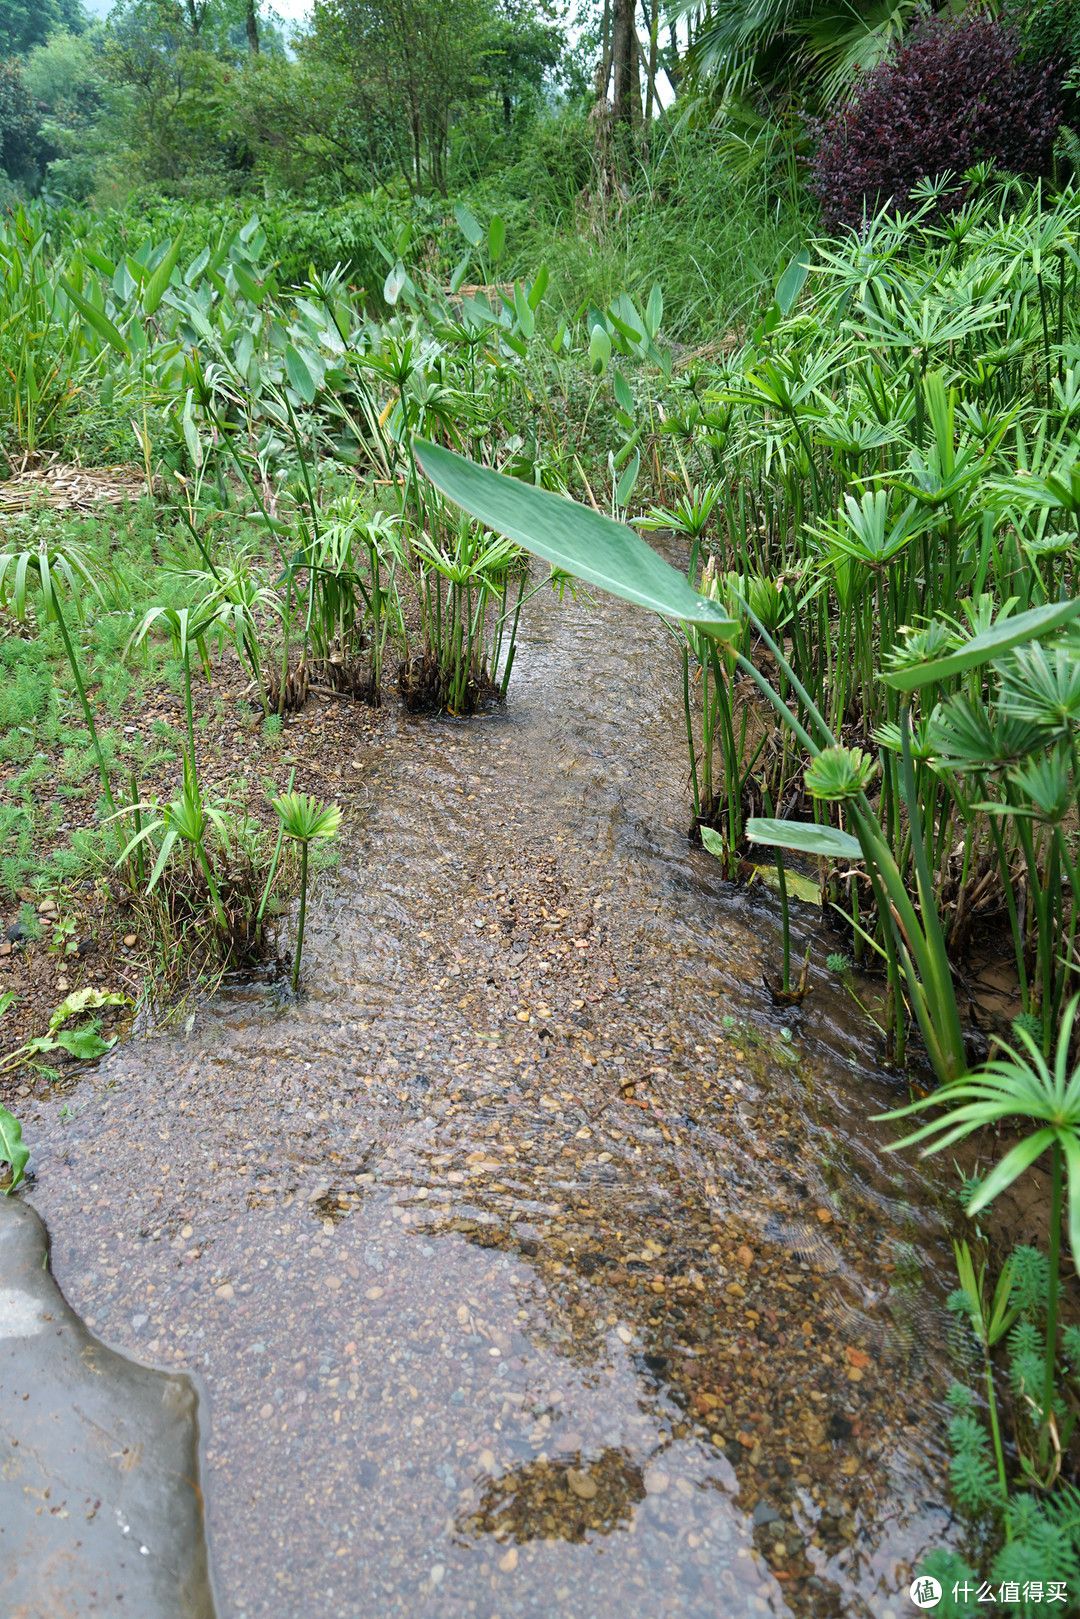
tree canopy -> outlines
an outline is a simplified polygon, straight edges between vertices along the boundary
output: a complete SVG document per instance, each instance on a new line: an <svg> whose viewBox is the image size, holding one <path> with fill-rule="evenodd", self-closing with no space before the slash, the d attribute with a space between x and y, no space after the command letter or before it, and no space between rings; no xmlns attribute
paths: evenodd
<svg viewBox="0 0 1080 1619"><path fill-rule="evenodd" d="M59 30L78 32L85 28L87 20L80 0L0 0L0 57L22 55L43 42L53 33Z"/></svg>

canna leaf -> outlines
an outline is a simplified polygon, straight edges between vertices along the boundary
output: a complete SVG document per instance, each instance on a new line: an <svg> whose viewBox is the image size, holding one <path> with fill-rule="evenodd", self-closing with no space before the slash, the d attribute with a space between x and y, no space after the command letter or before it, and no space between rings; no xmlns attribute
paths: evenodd
<svg viewBox="0 0 1080 1619"><path fill-rule="evenodd" d="M528 303L531 310L536 311L545 293L549 280L549 271L546 264L542 264L529 290L528 297Z"/></svg>
<svg viewBox="0 0 1080 1619"><path fill-rule="evenodd" d="M286 348L284 357L286 373L294 389L309 406L314 403L316 392L315 381L303 356L291 342Z"/></svg>
<svg viewBox="0 0 1080 1619"><path fill-rule="evenodd" d="M111 320L78 292L67 277L60 276L60 286L86 322L114 351L129 361L131 357L129 346Z"/></svg>
<svg viewBox="0 0 1080 1619"><path fill-rule="evenodd" d="M833 859L862 860L862 847L855 837L838 829L814 823L798 822L772 818L752 817L745 824L746 835L751 841Z"/></svg>
<svg viewBox="0 0 1080 1619"><path fill-rule="evenodd" d="M488 240L488 252L493 264L497 263L505 247L506 234L505 225L500 215L494 214L489 225Z"/></svg>
<svg viewBox="0 0 1080 1619"><path fill-rule="evenodd" d="M250 272L239 261L233 260L230 265L240 293L247 301L257 306L261 305L266 295L266 289L264 285L259 283Z"/></svg>
<svg viewBox="0 0 1080 1619"><path fill-rule="evenodd" d="M718 604L698 595L683 574L664 561L644 540L623 524L561 496L481 467L447 449L417 438L414 449L423 474L450 499L488 527L555 566L622 599L641 605L666 617L687 622L722 640L736 636L741 628Z"/></svg>
<svg viewBox="0 0 1080 1619"><path fill-rule="evenodd" d="M791 311L808 276L811 260L810 250L805 246L801 246L786 268L777 285L775 295L775 301L782 315L786 317Z"/></svg>
<svg viewBox="0 0 1080 1619"><path fill-rule="evenodd" d="M591 330L588 353L590 365L594 374L598 376L603 375L611 358L612 347L610 336L602 325L596 323Z"/></svg>
<svg viewBox="0 0 1080 1619"><path fill-rule="evenodd" d="M153 315L159 306L163 296L170 284L172 275L178 263L182 246L183 234L182 229L160 263L151 275L146 285L143 297L144 312L148 315Z"/></svg>
<svg viewBox="0 0 1080 1619"><path fill-rule="evenodd" d="M880 677L886 684L898 690L908 692L985 664L1012 648L1051 633L1075 618L1080 611L1080 595L1070 600L1052 603L1019 614L1000 617L992 627L936 659L905 662L903 648L895 655L893 667Z"/></svg>
<svg viewBox="0 0 1080 1619"><path fill-rule="evenodd" d="M408 276L402 261L398 260L386 277L383 290L384 299L391 306L395 305L408 280Z"/></svg>
<svg viewBox="0 0 1080 1619"><path fill-rule="evenodd" d="M457 203L454 209L455 217L460 230L472 247L479 247L483 239L482 229L472 212L462 203Z"/></svg>
<svg viewBox="0 0 1080 1619"><path fill-rule="evenodd" d="M644 315L645 326L650 339L655 340L660 328L663 314L663 298L661 289L658 283L654 283L649 296Z"/></svg>
<svg viewBox="0 0 1080 1619"><path fill-rule="evenodd" d="M633 394L626 379L618 369L614 369L611 374L612 387L616 400L623 411L632 419L636 408Z"/></svg>

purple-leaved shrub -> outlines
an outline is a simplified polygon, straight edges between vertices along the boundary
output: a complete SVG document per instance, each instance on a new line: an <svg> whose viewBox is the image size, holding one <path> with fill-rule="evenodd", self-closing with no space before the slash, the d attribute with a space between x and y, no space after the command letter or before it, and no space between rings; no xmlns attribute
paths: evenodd
<svg viewBox="0 0 1080 1619"><path fill-rule="evenodd" d="M848 100L823 124L813 167L813 190L821 202L826 227L859 226L865 215L888 203L903 210L917 182L949 171L958 176L983 160L1012 173L1033 177L1049 172L1054 141L1062 120L1062 64L1054 59L1020 60L1020 43L1014 29L986 15L973 15L954 21L931 19L897 49L885 63L861 77ZM950 201L958 204L963 192L952 191Z"/></svg>

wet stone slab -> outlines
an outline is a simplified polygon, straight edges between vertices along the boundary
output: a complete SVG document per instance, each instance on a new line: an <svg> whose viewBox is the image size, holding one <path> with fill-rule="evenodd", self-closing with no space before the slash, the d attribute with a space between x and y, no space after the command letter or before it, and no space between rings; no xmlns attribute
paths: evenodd
<svg viewBox="0 0 1080 1619"><path fill-rule="evenodd" d="M116 1614L136 1619L214 1619L198 1475L198 1396L189 1377L143 1367L102 1345L71 1310L49 1271L46 1230L33 1209L17 1200L0 1198L0 1608L6 1619L87 1619Z"/></svg>

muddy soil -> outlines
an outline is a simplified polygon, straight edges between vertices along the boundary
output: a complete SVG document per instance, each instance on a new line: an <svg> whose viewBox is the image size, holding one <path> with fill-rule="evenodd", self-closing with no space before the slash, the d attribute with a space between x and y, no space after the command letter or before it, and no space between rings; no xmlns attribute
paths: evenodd
<svg viewBox="0 0 1080 1619"><path fill-rule="evenodd" d="M902 1077L883 1070L860 1015L829 987L822 942L811 956L811 994L797 1011L772 1009L760 983L779 961L778 919L768 890L724 885L712 857L691 846L676 650L662 626L612 601L559 605L545 596L530 603L506 711L464 722L392 714L377 732L361 791L340 778L348 851L307 926L304 998L291 1004L273 984L236 981L174 1029L147 1033L25 1111L36 1177L26 1194L49 1223L57 1280L100 1338L156 1366L197 1371L208 1393L207 1508L220 1609L230 1619L287 1614L366 1615L845 1615L900 1619L913 1563L955 1532L943 1482L943 1295L953 1283L939 1194L917 1162L885 1154L890 1129L867 1120L907 1094Z"/></svg>

